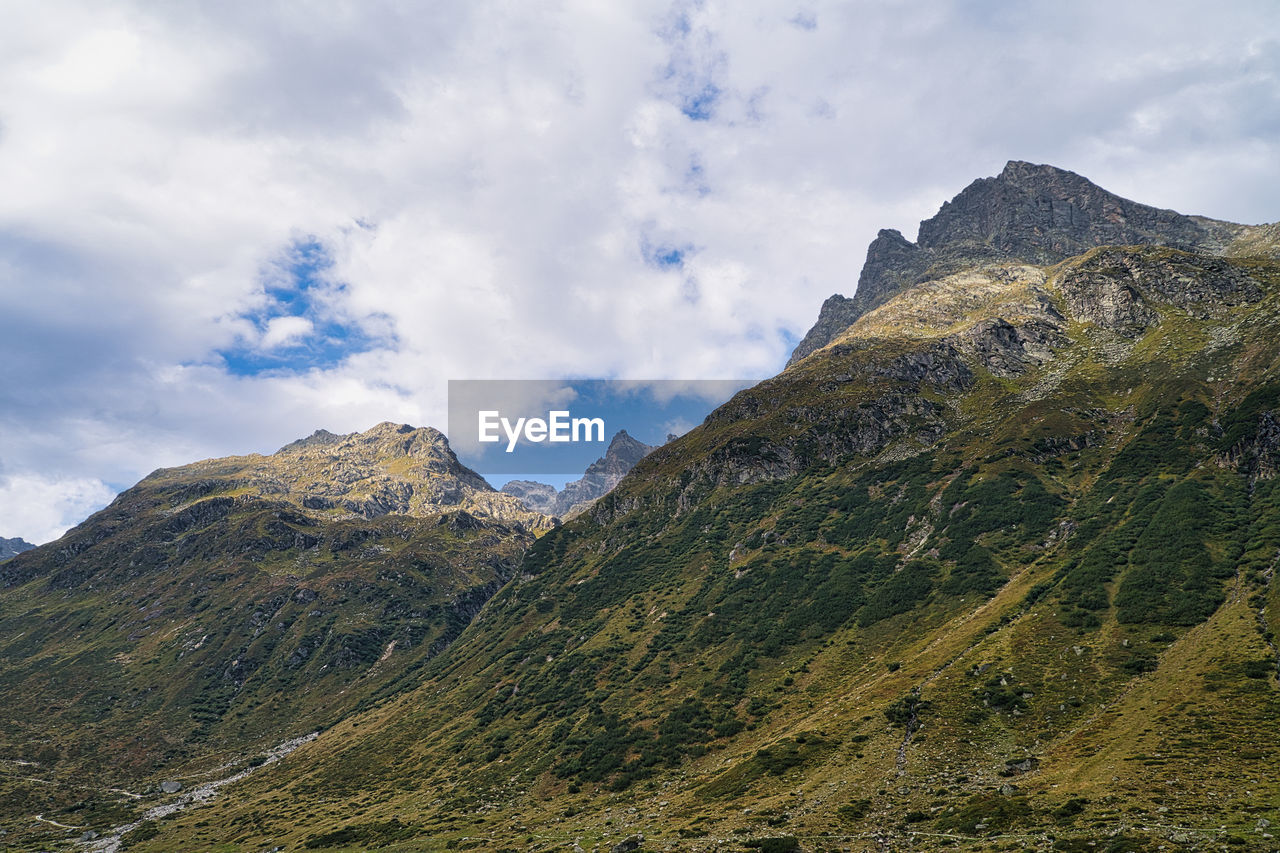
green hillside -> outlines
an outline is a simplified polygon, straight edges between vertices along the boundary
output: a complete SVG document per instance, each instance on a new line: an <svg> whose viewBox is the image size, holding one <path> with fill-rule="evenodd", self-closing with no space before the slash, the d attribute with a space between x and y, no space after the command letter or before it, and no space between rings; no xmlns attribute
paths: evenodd
<svg viewBox="0 0 1280 853"><path fill-rule="evenodd" d="M284 670L307 636L297 607L259 690L246 678L230 704L190 703L176 746L221 743L222 755L247 760L287 735L321 733L208 803L140 822L141 809L166 800L156 795L133 806L126 816L87 808L63 795L71 776L41 788L35 767L12 768L3 808L7 842L37 850L126 823L118 846L131 850L1280 850L1270 830L1280 822L1275 564L1280 560L1280 264L1273 232L1124 205L1076 175L1015 163L999 179L982 179L923 226L911 276L885 274L879 301L840 331L824 325L820 341L783 373L746 391L712 414L702 426L646 456L613 491L568 524L540 535L460 515L375 518L382 527L370 540L390 549L330 567L330 547L285 547L246 575L265 588L287 572L355 600L342 572L365 578L362 603L325 637L381 631L346 682L322 667L342 646L327 645L300 669L296 682ZM121 619L145 625L147 576L108 551L111 575L90 589L58 587L60 574L42 573L6 591L5 681L37 700L68 694L36 682L37 662L87 679L123 654L135 667L172 663L178 649L131 628L93 646L99 657L18 620L20 612L44 606L61 615L75 596L113 597ZM475 601L496 589L464 628L455 616L422 621L435 654L386 658L403 668L381 680L369 676L406 628L385 607L402 577L448 579L429 601ZM303 535L306 524L255 501L207 543L202 560L266 539L273 520ZM1080 206L1068 240L1042 223L1043 197ZM370 521L317 515L329 543ZM252 622L217 621L252 653ZM410 554L437 553L440 569L413 575ZM1114 235L1154 236L1142 245L1097 245ZM120 714L109 719L119 741L138 736ZM175 718L181 701L156 702L155 719ZM11 748L34 743L48 721L37 722ZM262 743L256 754L240 745L238 725ZM111 689L123 693L142 684L138 669ZM26 758L54 769L73 757ZM1123 212L1128 232L1105 217Z"/></svg>
<svg viewBox="0 0 1280 853"><path fill-rule="evenodd" d="M457 637L488 598L512 576L533 534L521 526L426 502L424 491L465 492L470 478L431 432L383 425L339 446L335 436L321 456L294 445L272 456L225 459L155 473L56 543L22 554L0 567L0 681L5 701L0 714L0 813L6 841L42 847L67 835L56 823L99 832L138 819L163 781L190 787L260 766L281 743L314 733L415 683L418 670ZM321 462L368 475L340 480L362 500L374 500L382 490L418 496L413 515L318 511L280 485L312 483ZM491 490L463 500L479 514L489 499L521 519L532 515Z"/></svg>
<svg viewBox="0 0 1280 853"><path fill-rule="evenodd" d="M310 849L603 849L639 833L647 849L787 849L793 836L803 850L876 849L877 839L918 849L1269 849L1260 828L1280 818L1273 571L1280 545L1276 489L1280 264L1260 258L1226 260L1165 248L1096 249L1051 267L991 263L907 290L789 371L738 396L692 433L653 454L586 516L537 540L520 571L452 648L429 664L418 690L340 726L211 808L163 824L151 848L283 844ZM1128 293L1127 314L1097 303L1107 290Z"/></svg>

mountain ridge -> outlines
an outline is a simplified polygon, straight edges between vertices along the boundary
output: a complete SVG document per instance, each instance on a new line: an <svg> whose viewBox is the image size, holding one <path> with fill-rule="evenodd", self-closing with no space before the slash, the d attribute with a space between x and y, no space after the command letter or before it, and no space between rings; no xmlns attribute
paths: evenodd
<svg viewBox="0 0 1280 853"><path fill-rule="evenodd" d="M481 581L431 655L326 724L317 738L223 793L215 806L140 824L125 836L132 849L554 849L806 850L858 849L1120 851L1271 849L1268 828L1280 819L1280 754L1271 737L1280 718L1280 655L1275 640L1280 601L1280 269L1273 226L1242 230L1229 246L1097 245L1051 263L1014 258L981 241L943 258L775 377L737 394L692 431L644 456L614 489L572 520L538 537L457 511L415 520L394 514L322 521L365 548L342 571L367 572L355 613L377 614L408 565L382 565L393 535L360 540L365 526L416 523L466 536L430 542L453 549L430 576ZM285 548L262 564L263 577L314 583L331 571L293 537L316 534L257 503L251 533L190 542L222 559L271 533ZM149 612L129 558L112 557L131 632ZM393 633L369 643L321 646L323 658L376 665ZM20 587L22 612L60 606L69 589L33 580ZM492 573L446 571L484 540L500 553ZM305 648L305 633L272 611L254 629L286 624L277 662ZM11 805L52 796L38 783L0 779ZM7 610L0 638L43 630ZM240 678L241 647L230 644L217 672ZM83 825L70 801L41 812L66 824ZM42 667L64 661L75 651L40 648ZM9 640L0 662L37 658ZM223 716L256 712L235 693ZM84 615L58 623L69 637ZM39 694L28 680L8 695ZM916 275L908 258L890 272ZM1032 234L1051 248L1062 235Z"/></svg>
<svg viewBox="0 0 1280 853"><path fill-rule="evenodd" d="M604 455L586 467L582 478L568 482L563 489L557 491L554 487L536 481L514 480L504 484L501 491L516 497L529 509L551 516L568 519L584 511L606 494L643 458L655 448L637 440L623 429L615 433Z"/></svg>
<svg viewBox="0 0 1280 853"><path fill-rule="evenodd" d="M6 560L26 551L37 547L33 544L28 542L19 537L11 538L6 538L0 537L0 561Z"/></svg>
<svg viewBox="0 0 1280 853"><path fill-rule="evenodd" d="M1053 264L1101 245L1149 244L1222 254L1267 226L1248 226L1183 214L1134 202L1109 192L1076 173L1046 165L1010 160L998 176L977 179L921 224L915 244L893 229L882 229L870 245L853 297L834 294L824 302L818 318L788 359L788 367L828 343L860 317L904 289L932 275L943 275L973 261L1017 260L1038 264Z"/></svg>

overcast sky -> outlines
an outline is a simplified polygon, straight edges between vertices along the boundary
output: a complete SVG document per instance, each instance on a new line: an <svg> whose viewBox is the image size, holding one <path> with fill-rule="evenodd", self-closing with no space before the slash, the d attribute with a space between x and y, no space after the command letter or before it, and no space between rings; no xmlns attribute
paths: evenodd
<svg viewBox="0 0 1280 853"><path fill-rule="evenodd" d="M1056 164L1141 202L1243 222L1280 220L1280 4L1259 2L786 2L779 0L564 2L138 2L6 2L0 36L0 534L47 542L151 470L217 455L270 451L319 427L346 433L389 420L444 427L448 378L704 378L772 375L830 294L852 292L868 243L881 226L914 236L917 224L976 177L995 175L1009 158Z"/></svg>

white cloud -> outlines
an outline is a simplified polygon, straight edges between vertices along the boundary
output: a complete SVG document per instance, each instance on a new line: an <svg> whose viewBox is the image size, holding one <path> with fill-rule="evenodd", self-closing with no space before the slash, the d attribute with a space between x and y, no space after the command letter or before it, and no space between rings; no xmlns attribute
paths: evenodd
<svg viewBox="0 0 1280 853"><path fill-rule="evenodd" d="M230 452L268 451L318 427L352 431L385 419L443 425L446 379L612 375L642 378L762 375L778 369L829 293L852 292L868 243L880 226L907 232L966 184L1017 157L1071 168L1126 196L1175 209L1249 221L1273 219L1280 175L1280 22L1269 0L1237 3L1207 15L1199 3L919 4L907 15L898 3L634 0L626 3L282 3L160 4L50 0L9 9L0 39L0 405L0 457L14 476L127 485L152 468ZM332 259L302 307L280 304L295 246L314 240ZM253 376L234 375L234 356L279 355ZM2 493L0 517L18 518L18 497Z"/></svg>
<svg viewBox="0 0 1280 853"><path fill-rule="evenodd" d="M261 340L261 344L264 348L271 349L285 346L295 343L311 334L314 330L314 324L304 317L294 316L283 316L270 319Z"/></svg>
<svg viewBox="0 0 1280 853"><path fill-rule="evenodd" d="M4 508L2 522L7 530L21 531L21 537L36 545L57 539L67 530L110 501L116 492L99 480L86 478L44 478L34 475L24 474L0 478L0 507Z"/></svg>

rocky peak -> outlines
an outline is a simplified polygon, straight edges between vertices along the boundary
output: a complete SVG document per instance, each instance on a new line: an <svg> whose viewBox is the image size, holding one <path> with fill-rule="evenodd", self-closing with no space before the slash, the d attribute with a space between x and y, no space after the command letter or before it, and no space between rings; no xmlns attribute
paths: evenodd
<svg viewBox="0 0 1280 853"><path fill-rule="evenodd" d="M528 509L551 516L555 515L558 492L554 486L542 482L526 480L511 480L502 486L501 491L516 498Z"/></svg>
<svg viewBox="0 0 1280 853"><path fill-rule="evenodd" d="M517 498L528 508L549 515L564 517L575 515L612 490L623 477L642 459L656 448L631 437L624 428L614 435L605 454L587 467L582 478L569 483L558 494L552 486L534 481L512 480L503 486L502 492Z"/></svg>
<svg viewBox="0 0 1280 853"><path fill-rule="evenodd" d="M630 436L625 430L620 430L612 439L604 457L598 459L587 468L582 479L568 483L557 498L557 515L564 517L576 514L613 489L630 470L654 448Z"/></svg>
<svg viewBox="0 0 1280 853"><path fill-rule="evenodd" d="M385 422L363 432L339 435L323 430L289 444L270 456L229 457L152 473L141 485L174 490L175 499L185 500L234 491L237 495L290 501L305 510L370 518L388 514L425 515L457 510L535 528L548 527L549 519L525 509L517 500L494 490L478 473L462 465L439 430Z"/></svg>
<svg viewBox="0 0 1280 853"><path fill-rule="evenodd" d="M997 177L977 179L950 201L944 203L936 215L920 224L918 246L922 249L962 254L966 258L1016 259L1041 264L1055 263L1099 245L1149 244L1213 251L1221 249L1241 227L1144 205L1115 195L1076 173L1050 166L1011 160Z"/></svg>
<svg viewBox="0 0 1280 853"><path fill-rule="evenodd" d="M609 462L626 464L628 469L654 449L653 447L643 443L631 436L624 428L614 435L604 457L604 461Z"/></svg>
<svg viewBox="0 0 1280 853"><path fill-rule="evenodd" d="M6 538L0 537L0 561L6 560L26 551L35 548L36 546L20 538Z"/></svg>
<svg viewBox="0 0 1280 853"><path fill-rule="evenodd" d="M1224 254L1231 244L1256 229L1141 204L1115 195L1074 172L1047 165L1010 160L998 176L977 179L939 209L937 214L921 223L916 244L894 230L881 230L870 246L853 298L834 295L824 302L817 321L793 352L788 367L829 343L862 316L913 284L986 261L1020 261L1043 265L1054 264L1099 246L1146 244L1214 254Z"/></svg>

